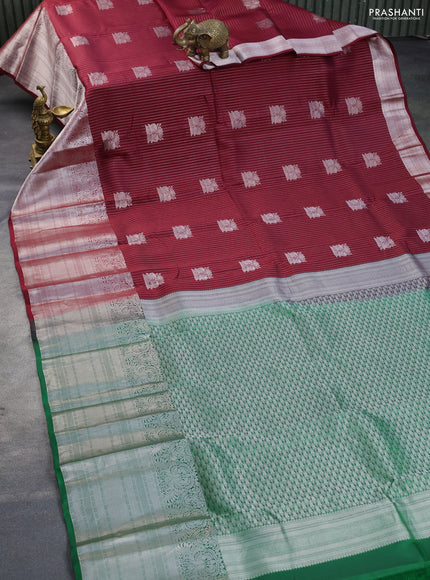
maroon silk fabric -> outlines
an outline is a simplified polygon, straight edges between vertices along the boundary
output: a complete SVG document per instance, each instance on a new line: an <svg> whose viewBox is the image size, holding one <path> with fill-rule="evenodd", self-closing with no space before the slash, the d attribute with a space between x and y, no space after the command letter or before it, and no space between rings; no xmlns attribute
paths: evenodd
<svg viewBox="0 0 430 580"><path fill-rule="evenodd" d="M260 0L258 9L245 8L253 0L212 2L185 1L165 2L102 0L76 0L66 5L50 0L47 4L50 17L86 88L90 123L97 154L97 160L109 218L141 298L155 298L180 290L209 289L236 285L267 277L284 277L377 261L407 253L428 252L428 244L416 232L429 226L430 201L406 169L389 135L374 77L368 40L360 40L334 55L299 55L292 51L235 65L206 70L197 67L172 42L173 30L191 15L199 21L212 17L224 20L232 30L232 45L265 41L274 37L314 38L329 35L343 24L320 19L280 0Z"/></svg>

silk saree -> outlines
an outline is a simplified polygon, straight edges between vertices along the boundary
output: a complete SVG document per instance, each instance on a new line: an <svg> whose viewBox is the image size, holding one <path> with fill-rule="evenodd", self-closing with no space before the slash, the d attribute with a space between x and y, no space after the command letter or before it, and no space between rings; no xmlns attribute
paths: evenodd
<svg viewBox="0 0 430 580"><path fill-rule="evenodd" d="M408 112L394 54L386 40L370 29L324 19L280 0L199 1L195 0L45 0L0 52L0 68L30 92L46 83L51 105L68 104L76 106L63 131L24 184L10 215L11 239L30 322L54 460L77 579L269 579L424 578L429 572L430 537L428 280L430 264L430 159ZM172 44L172 34L187 18L223 20L231 30L229 59L211 53L209 64L187 56Z"/></svg>

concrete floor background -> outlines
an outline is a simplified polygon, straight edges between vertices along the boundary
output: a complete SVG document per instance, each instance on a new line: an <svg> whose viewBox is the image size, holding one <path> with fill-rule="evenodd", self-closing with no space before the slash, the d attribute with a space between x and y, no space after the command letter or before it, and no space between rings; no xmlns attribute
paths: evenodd
<svg viewBox="0 0 430 580"><path fill-rule="evenodd" d="M0 192L0 504L0 580L70 580L74 578L58 488L52 465L52 459L28 322L10 247L7 221L12 204L24 180L29 172L28 155L33 139L30 118L33 99L13 84L9 78L2 76L0 80L0 159L1 169ZM408 103L419 132L430 148L430 41L408 38L391 39L397 52L401 74L408 96Z"/></svg>

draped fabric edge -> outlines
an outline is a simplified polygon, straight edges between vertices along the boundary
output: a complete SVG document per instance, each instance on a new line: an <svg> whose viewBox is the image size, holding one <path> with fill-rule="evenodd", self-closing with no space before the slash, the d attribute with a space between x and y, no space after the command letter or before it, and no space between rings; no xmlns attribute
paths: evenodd
<svg viewBox="0 0 430 580"><path fill-rule="evenodd" d="M163 324L182 317L242 311L269 303L281 301L296 302L330 302L334 300L345 300L355 297L359 299L367 292L369 297L378 295L382 296L404 291L406 287L411 290L417 288L427 287L430 273L430 253L424 254L408 254L368 264L364 264L327 271L297 274L287 278L267 278L228 288L221 288L208 291L179 291L154 300L141 299L146 318L152 324Z"/></svg>
<svg viewBox="0 0 430 580"><path fill-rule="evenodd" d="M417 559L417 554L428 553L430 545L429 539L423 540L405 540L366 552L338 560L317 564L311 567L306 567L283 571L273 572L258 576L258 580L319 580L323 578L330 578L330 580L342 580L346 578L357 580L380 580L384 578L388 580L425 580L429 567L420 563L410 563ZM387 562L391 563L390 569L384 569Z"/></svg>
<svg viewBox="0 0 430 580"><path fill-rule="evenodd" d="M379 34L375 31L366 27L350 24L334 30L332 34L310 39L298 38L286 38L280 35L265 41L259 42L244 43L234 46L230 51L229 57L225 59L220 58L216 52L210 53L210 63L204 63L193 57L189 57L193 62L207 70L216 67L220 67L240 64L249 60L270 57L280 54L293 51L298 55L323 55L328 56L342 52L347 47L358 40L372 37Z"/></svg>
<svg viewBox="0 0 430 580"><path fill-rule="evenodd" d="M32 95L37 95L37 85L45 85L48 106L64 105L71 106L77 109L85 98L84 87L61 42L60 42L43 3L41 2L9 40L1 48L0 74L5 74L11 77L16 84ZM65 125L73 118L73 114L60 121Z"/></svg>
<svg viewBox="0 0 430 580"><path fill-rule="evenodd" d="M272 573L281 570L295 569L320 564L377 549L390 544L412 539L421 540L430 537L430 523L425 521L425 514L430 506L430 493L421 493L396 502L387 499L377 503L327 515L289 523L264 527L219 538L222 553L231 580L245 580L266 573L268 568ZM250 575L251 568L254 575Z"/></svg>

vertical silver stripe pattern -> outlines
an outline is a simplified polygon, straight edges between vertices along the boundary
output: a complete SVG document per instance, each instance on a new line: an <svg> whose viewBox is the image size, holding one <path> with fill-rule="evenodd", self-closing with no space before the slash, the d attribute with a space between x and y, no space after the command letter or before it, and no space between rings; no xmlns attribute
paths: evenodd
<svg viewBox="0 0 430 580"><path fill-rule="evenodd" d="M416 0L369 0L365 2L334 0L289 0L290 4L296 5L327 18L347 23L360 25L377 30L385 36L426 36L430 35L430 10L427 6L427 2ZM40 2L40 0L0 0L0 43L3 44L23 22ZM390 8L399 9L424 8L424 15L418 20L375 20L373 16L369 16L369 9L377 8L381 10Z"/></svg>

